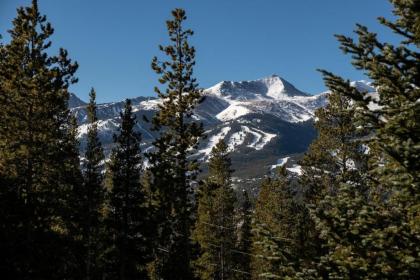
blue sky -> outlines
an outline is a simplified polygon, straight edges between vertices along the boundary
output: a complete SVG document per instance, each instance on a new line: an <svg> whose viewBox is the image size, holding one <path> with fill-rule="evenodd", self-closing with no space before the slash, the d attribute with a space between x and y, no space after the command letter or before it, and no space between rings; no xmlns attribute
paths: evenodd
<svg viewBox="0 0 420 280"><path fill-rule="evenodd" d="M157 46L166 42L167 36L165 22L170 16L170 12L173 8L180 7L186 9L188 17L186 25L196 31L191 43L197 48L197 64L195 73L202 87L209 87L222 80L251 80L277 73L301 90L314 94L325 90L320 74L315 69L320 68L329 70L352 80L358 80L367 78L361 72L354 70L350 63L350 58L342 54L333 35L337 33L351 35L356 22L366 25L372 30L380 34L380 38L386 41L392 40L392 36L375 21L378 16L391 17L391 5L385 0L209 0L73 0L39 0L40 11L45 14L56 30L52 39L54 48L63 47L68 50L71 58L79 62L80 66L77 75L79 82L70 89L86 101L90 87L96 87L99 102L105 102L143 95L154 96L153 88L157 83L157 75L149 68L152 57L159 54ZM16 16L16 7L29 4L31 0L0 0L0 33L8 40L6 30L11 29L11 20Z"/></svg>

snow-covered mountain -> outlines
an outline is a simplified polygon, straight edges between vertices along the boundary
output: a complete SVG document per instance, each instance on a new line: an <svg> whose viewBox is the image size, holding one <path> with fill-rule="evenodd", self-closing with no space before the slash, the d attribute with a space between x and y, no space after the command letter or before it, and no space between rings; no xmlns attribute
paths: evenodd
<svg viewBox="0 0 420 280"><path fill-rule="evenodd" d="M196 107L194 118L203 122L207 137L202 142L195 156L206 162L212 148L220 139L224 139L231 149L233 166L238 177L260 177L270 171L271 167L277 163L279 158L292 157L289 161L293 163L293 156L304 152L316 135L312 121L316 109L325 105L327 101L327 92L316 95L311 95L301 91L284 79L276 75L272 75L258 80L237 82L223 81L203 91L206 99ZM119 114L123 107L123 101L98 105L98 124L100 137L106 151L110 151L112 144L112 136L116 131L121 118ZM132 99L134 111L139 122L137 129L142 133L144 142L142 146L143 151L147 150L156 135L150 128L150 124L143 121L143 115L150 119L157 110L160 100L148 97L140 97ZM72 94L69 104L80 124L79 133L83 149L87 131L86 118L86 104ZM374 91L366 81L354 82L354 86L363 91Z"/></svg>
<svg viewBox="0 0 420 280"><path fill-rule="evenodd" d="M226 81L221 82L210 88L205 91L207 96L212 96L225 101L228 106L222 111L215 116L221 121L230 121L251 113L264 114L270 114L288 122L294 123L299 122L306 121L312 118L315 109L325 104L325 94L312 96L299 90L282 78L276 75L273 75L268 77L253 81L232 82Z"/></svg>

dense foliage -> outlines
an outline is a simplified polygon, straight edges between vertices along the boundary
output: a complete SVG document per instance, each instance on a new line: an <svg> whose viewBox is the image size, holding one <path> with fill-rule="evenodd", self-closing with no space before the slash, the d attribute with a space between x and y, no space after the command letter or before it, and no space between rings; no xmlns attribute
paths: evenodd
<svg viewBox="0 0 420 280"><path fill-rule="evenodd" d="M0 222L0 252L2 261L0 265L3 275L10 275L11 279L62 278L70 268L65 261L70 258L66 247L70 246L67 224L65 219L70 213L66 212L69 194L75 186L76 180L68 180L68 174L77 174L78 165L75 160L76 156L73 149L74 136L67 104L69 95L68 86L78 80L74 76L78 66L69 59L66 50L60 49L58 55L50 55L48 50L51 45L49 38L53 33L53 28L39 12L37 2L33 1L32 6L18 9L17 16L13 21L13 27L9 32L11 38L9 43L0 46L0 184L1 217Z"/></svg>
<svg viewBox="0 0 420 280"><path fill-rule="evenodd" d="M108 182L107 186L108 192L108 212L105 219L106 232L105 253L106 276L115 279L138 279L146 277L147 264L151 259L151 250L154 244L152 239L154 232L154 226L151 214L153 210L147 199L147 192L141 181L143 162L140 149L141 135L134 130L137 123L132 111L131 101L127 100L121 116L122 120L120 134L114 136L115 147L112 153L107 170Z"/></svg>
<svg viewBox="0 0 420 280"><path fill-rule="evenodd" d="M373 93L360 91L347 80L325 70L320 70L329 89L328 104L316 112L315 121L318 136L299 163L302 168L301 177L292 176L283 165L264 179L255 200L239 183L233 183L229 146L221 139L210 152L207 174L199 177L200 164L194 155L204 133L203 126L194 116L194 110L204 96L193 74L195 51L189 42L192 31L184 28L185 10L175 9L167 23L170 44L159 47L168 60L153 58L152 69L160 76L159 82L165 89L155 89L160 99L159 110L151 121L157 136L144 160L141 149L141 137L131 101L126 101L111 154L106 160L99 135L95 89L91 90L87 113L87 139L80 154L78 126L68 107L70 85L76 82L77 63L72 62L63 48L54 56L49 49L53 28L39 12L37 0L33 0L30 7L19 8L10 33L10 42L0 44L0 272L2 279L416 279L420 273L420 117L420 2L416 0L392 0L396 21L379 18L380 22L402 39L397 46L382 42L366 26L357 25L356 39L337 34L343 52L351 54L353 65L370 77L377 91Z"/></svg>
<svg viewBox="0 0 420 280"><path fill-rule="evenodd" d="M189 29L184 29L183 24L186 19L185 11L181 9L175 9L172 13L173 19L166 22L170 41L170 45L158 47L168 57L168 61L160 61L156 56L152 62L152 67L155 72L160 75L159 81L162 85L166 85L166 91L161 91L158 87L154 87L156 92L163 102L159 106L159 110L152 120L155 130L160 132L159 136L154 142L154 151L148 154L148 158L151 165L152 185L157 195L158 207L158 249L154 269L155 277L167 279L191 279L193 275L190 264L192 257L192 249L190 237L193 222L192 218L193 210L193 192L192 187L199 168L197 161L190 157L198 146L198 142L203 133L202 123L193 120L193 110L202 97L196 80L193 76L193 68L195 64L195 48L189 45L188 39L194 33Z"/></svg>
<svg viewBox="0 0 420 280"><path fill-rule="evenodd" d="M232 188L231 175L232 171L227 145L221 139L211 151L209 162L209 173L207 178L204 183L200 188L198 203L197 219L193 235L194 239L198 244L200 248L199 258L194 262L196 268L196 272L200 279L233 279L235 265L232 252L236 244L236 231L234 210L235 202L235 194Z"/></svg>

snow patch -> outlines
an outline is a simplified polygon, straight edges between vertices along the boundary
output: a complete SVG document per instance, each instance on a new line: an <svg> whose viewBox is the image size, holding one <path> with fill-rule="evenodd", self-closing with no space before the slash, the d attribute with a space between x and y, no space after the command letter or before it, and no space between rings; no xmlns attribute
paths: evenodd
<svg viewBox="0 0 420 280"><path fill-rule="evenodd" d="M109 132L113 133L118 128L119 124L113 119L109 119L105 120L98 120L96 123L98 130L99 133ZM92 124L88 123L86 124L80 125L78 128L78 138L81 138L88 133L88 129L91 125Z"/></svg>
<svg viewBox="0 0 420 280"><path fill-rule="evenodd" d="M158 105L162 104L162 99L151 99L153 100L148 100L140 102L140 108L144 110L157 110L159 109Z"/></svg>
<svg viewBox="0 0 420 280"><path fill-rule="evenodd" d="M204 154L207 157L211 152L213 148L220 140L220 139L224 139L224 138L228 133L231 129L230 127L223 127L219 133L210 137L206 148L202 149L201 149L196 153L200 154Z"/></svg>
<svg viewBox="0 0 420 280"><path fill-rule="evenodd" d="M234 151L234 148L243 144L244 140L245 142L246 135L245 131L241 130L242 131L236 132L233 134L231 136L228 142L228 146L230 151Z"/></svg>
<svg viewBox="0 0 420 280"><path fill-rule="evenodd" d="M252 111L245 107L237 104L232 104L224 110L218 114L217 113L216 118L222 121L228 121L236 119L247 114L251 113Z"/></svg>
<svg viewBox="0 0 420 280"><path fill-rule="evenodd" d="M295 164L291 167L289 168L285 168L289 171L293 173L295 173L299 175L302 175L302 167L299 165Z"/></svg>
<svg viewBox="0 0 420 280"><path fill-rule="evenodd" d="M245 126L241 127L248 133L250 133L254 135L254 139L251 143L246 146L258 150L260 150L275 137L278 136L275 134L267 133L261 130L254 128L252 130Z"/></svg>
<svg viewBox="0 0 420 280"><path fill-rule="evenodd" d="M241 126L241 130L232 134L228 142L229 149L233 152L234 148L243 144L248 135L251 135L252 139L250 143L246 147L252 148L256 150L260 150L275 137L278 136L275 134L267 133L261 130L255 128L251 129L249 127L245 126Z"/></svg>
<svg viewBox="0 0 420 280"><path fill-rule="evenodd" d="M284 166L287 162L290 157L283 157L285 158L281 158L277 160L277 164L272 165L271 168L271 169L275 169L275 168Z"/></svg>

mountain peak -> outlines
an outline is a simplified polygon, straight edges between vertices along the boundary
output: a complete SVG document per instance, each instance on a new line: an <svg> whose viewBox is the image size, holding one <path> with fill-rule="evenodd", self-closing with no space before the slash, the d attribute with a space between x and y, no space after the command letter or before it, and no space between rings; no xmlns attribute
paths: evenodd
<svg viewBox="0 0 420 280"><path fill-rule="evenodd" d="M299 90L293 85L289 82L283 78L276 74L272 74L271 76L266 77L259 80L265 84L267 88L267 96L271 97L274 99L283 99L286 97L303 96L307 96L309 95Z"/></svg>
<svg viewBox="0 0 420 280"><path fill-rule="evenodd" d="M86 105L87 103L83 101L79 98L73 93L70 93L69 98L68 104L69 108L73 108Z"/></svg>
<svg viewBox="0 0 420 280"><path fill-rule="evenodd" d="M207 92L219 96L223 96L235 100L251 100L258 99L256 100L267 99L285 99L297 96L309 96L308 94L301 91L296 88L288 81L276 74L269 75L270 76L254 80L235 82L237 81L223 81L208 89Z"/></svg>

